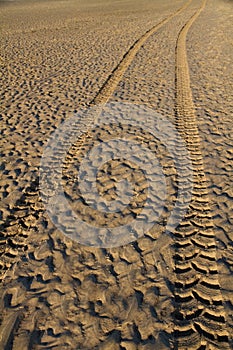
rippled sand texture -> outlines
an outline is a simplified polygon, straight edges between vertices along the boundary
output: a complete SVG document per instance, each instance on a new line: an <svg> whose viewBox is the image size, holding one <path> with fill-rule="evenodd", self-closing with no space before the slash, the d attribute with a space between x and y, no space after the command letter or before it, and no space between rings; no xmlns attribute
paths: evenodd
<svg viewBox="0 0 233 350"><path fill-rule="evenodd" d="M233 267L232 234L233 215L232 70L232 0L161 1L112 1L104 0L0 2L1 32L1 148L3 153L1 168L1 233L0 240L1 250L0 349L127 349L230 349L233 345L232 329L233 325ZM118 112L115 102L137 103L144 108L148 107L166 117L175 127L184 142L174 147L177 163L170 156L165 144L145 130L126 124L113 128L106 126L93 130L93 115L87 116L85 124L90 126L89 131L73 144L64 160L62 182L67 197L73 210L89 223L96 222L100 225L118 225L134 219L141 212L147 196L148 185L143 171L119 158L102 166L97 179L99 193L108 201L116 198L116 182L123 178L134 183L134 195L132 203L122 215L97 213L84 206L81 194L77 189L77 172L82 158L96 141L127 136L156 154L166 180L167 198L158 223L143 237L121 247L109 248L87 247L72 240L57 229L46 213L39 191L39 172L40 160L49 137L60 124L87 106L104 105L107 110L98 116L106 119L106 115L116 116ZM165 230L178 196L177 185L188 190L189 183L186 178L191 166L185 157L185 149L189 151L193 178L191 197L187 212L177 228L170 233ZM177 175L181 170L177 164L188 169L178 180ZM133 109L125 104L124 114L129 116ZM162 198L158 181L156 201ZM54 160L55 164L61 151L58 147ZM101 242L108 242L108 237L100 237ZM69 222L57 222L69 228Z"/></svg>

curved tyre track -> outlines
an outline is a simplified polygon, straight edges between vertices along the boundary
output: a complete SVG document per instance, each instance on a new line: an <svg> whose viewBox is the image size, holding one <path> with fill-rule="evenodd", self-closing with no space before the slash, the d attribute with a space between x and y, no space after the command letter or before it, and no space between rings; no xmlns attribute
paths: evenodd
<svg viewBox="0 0 233 350"><path fill-rule="evenodd" d="M29 231L32 226L36 225L36 221L43 215L43 210L40 202L38 199L39 194L38 187L38 179L36 179L25 191L22 196L18 196L14 205L14 209L18 210L22 207L28 209L25 215L21 217L19 221L13 224L15 230L12 231L11 215L7 218L5 223L2 228L5 246L3 250L1 250L0 254L2 258L2 271L1 280L3 280L7 271L18 261L20 256L28 247L26 243L25 243L30 233ZM192 0L188 0L182 7L154 26L139 38L129 49L124 55L122 59L109 76L98 93L90 103L89 106L100 105L100 107L107 103L127 69L135 57L137 53L149 37L153 34L174 17L186 9ZM28 316L17 310L8 312L1 310L4 314L0 329L0 348L5 349L11 342L13 349L18 348L19 344L23 344L24 348L32 346L32 341L26 333L19 336L14 337L15 329L20 329L20 323L21 325ZM91 126L93 121L93 115L87 119L88 126ZM81 144L77 142L78 149ZM31 225L32 217L33 219L33 225ZM16 295L19 292L15 291Z"/></svg>
<svg viewBox="0 0 233 350"><path fill-rule="evenodd" d="M166 18L159 23L154 26L139 38L129 49L124 55L122 59L112 72L95 97L90 104L92 105L103 104L107 103L109 99L112 95L118 84L122 78L125 72L133 60L137 53L149 37L152 35L164 25L174 17L183 11L190 4L192 0L187 1L182 7Z"/></svg>
<svg viewBox="0 0 233 350"><path fill-rule="evenodd" d="M104 103L106 104L113 93L124 74L139 50L150 36L153 34L174 17L180 13L190 4L192 0L188 0L182 7L154 26L135 41L133 45L128 49L119 63L111 73L99 91L97 95L93 98L89 104L91 106L101 104L100 109ZM10 251L8 255L4 257L5 247L0 250L0 256L3 256L3 262L1 262L2 272L3 270L3 277L0 273L0 280L2 280L6 271L11 267L12 263L12 258L15 259L18 254L14 252L15 248L17 251L20 247L14 241L14 244L7 246L7 252ZM18 223L11 224L11 215L6 219L5 224L1 225L2 232L4 233L2 234L5 244L9 238L14 240L15 236L11 234L8 238L8 228L14 226L16 229L16 231L21 230L21 227L28 227L28 216L32 214L30 212L29 215L23 216ZM17 196L15 206L18 210L22 208L19 206L27 207L26 203L29 202L29 208L31 202L30 198L32 194L29 186L30 193L25 192L22 196ZM38 188L38 178L36 181L32 181L33 195L36 195L37 190L36 192L35 183ZM92 114L91 117L87 118L87 125L91 128L93 120ZM77 143L77 148L81 147L81 143ZM22 250L24 249L22 241L20 248ZM14 206L11 204L12 208ZM23 238L25 239L25 234ZM24 246L27 248L27 245ZM39 215L35 215L36 217Z"/></svg>
<svg viewBox="0 0 233 350"><path fill-rule="evenodd" d="M215 240L209 205L208 195L197 125L195 117L190 83L185 41L189 29L204 8L207 0L205 0L200 8L192 18L185 25L178 36L176 55L176 98L177 104L176 113L178 130L184 138L192 160L194 176L193 193L192 201L187 215L174 234L174 239L176 247L176 252L174 259L176 268L175 295L176 310L175 314L176 326L174 335L177 349L211 349L218 348L221 342L221 348L228 349L227 340L227 333L225 329L225 317L217 270ZM139 50L148 38L176 15L185 9L191 1L188 1L183 7L155 26L134 43L108 78L90 105L104 104L108 102L118 84ZM23 342L26 348L33 345L33 341L23 334L21 339L14 337L15 329L21 326L17 324L24 321L20 314L15 311L10 315L6 315L0 330L0 347L4 348L12 339L15 350ZM27 217L21 219L20 226L27 226ZM8 330L1 339L2 329L7 327ZM26 193L25 203L31 195ZM37 214L30 211L29 215ZM176 156L182 158L181 153ZM14 246L10 250L14 252ZM11 262L7 262L8 268ZM90 124L94 121L89 119ZM33 193L37 198L37 193ZM28 315L24 315L25 320Z"/></svg>
<svg viewBox="0 0 233 350"><path fill-rule="evenodd" d="M176 122L177 128L184 139L192 161L193 171L193 192L189 210L185 218L174 234L176 252L174 258L176 277L174 292L176 309L175 314L176 327L175 334L176 349L207 349L220 348L229 349L228 342L228 335L225 322L225 314L218 276L215 237L209 203L207 186L201 151L200 141L190 85L189 69L186 48L186 39L189 29L205 7L208 1L204 0L200 8L183 27L178 36L176 50ZM182 157L178 153L177 157Z"/></svg>

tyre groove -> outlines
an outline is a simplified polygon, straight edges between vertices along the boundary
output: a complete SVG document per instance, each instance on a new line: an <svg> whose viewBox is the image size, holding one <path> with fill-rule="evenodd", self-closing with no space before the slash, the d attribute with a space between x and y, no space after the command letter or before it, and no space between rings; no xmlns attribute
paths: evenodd
<svg viewBox="0 0 233 350"><path fill-rule="evenodd" d="M176 329L174 333L175 337L175 349L196 349L206 348L213 345L217 348L229 349L228 340L228 335L226 329L226 321L218 275L216 257L216 248L212 217L211 217L206 180L201 152L200 139L195 115L190 80L186 46L187 35L190 28L204 9L208 0L204 0L193 16L185 23L178 36L176 47L176 125L179 132L185 141L192 162L194 189L192 193L192 198L189 209L189 220L185 219L186 225L179 225L174 233L174 238L177 242L174 258L176 276L175 289L175 302L177 310L175 314ZM195 254L190 255L189 237L191 243L195 249ZM192 285L193 272L196 272L197 278Z"/></svg>
<svg viewBox="0 0 233 350"><path fill-rule="evenodd" d="M216 257L212 257L215 239L209 214L209 210L206 181L200 147L200 141L195 117L191 91L185 43L188 30L204 8L207 0L205 0L200 8L192 18L186 24L181 31L177 43L176 85L177 89L177 127L184 138L192 159L194 174L194 188L196 188L191 205L191 216L185 225L180 224L175 235L175 241L179 237L177 241L177 253L182 256L183 262L176 263L177 282L175 284L175 297L182 319L177 316L176 328L174 334L177 339L176 345L178 349L204 349L210 344L217 344L222 341L221 348L227 348L227 334L225 330L225 318L217 272ZM171 19L185 9L191 1L188 1L184 6L148 31L131 46L92 101L89 106L107 103L127 69L147 39ZM193 245L190 236L195 238L195 254L190 258L190 251ZM201 255L203 243L207 252L208 256ZM90 119L90 125L94 121ZM206 222L201 221L206 218ZM197 275L197 279L193 278Z"/></svg>
<svg viewBox="0 0 233 350"><path fill-rule="evenodd" d="M185 10L192 1L193 0L188 0L182 7L154 26L149 30L145 33L137 40L134 43L126 52L121 60L115 68L111 73L97 94L94 98L90 103L90 105L106 104L112 95L118 84L122 78L125 72L135 57L137 53L150 36L154 34L157 31L164 25L174 17L181 13L184 9Z"/></svg>
<svg viewBox="0 0 233 350"><path fill-rule="evenodd" d="M130 65L138 52L149 37L165 25L169 21L188 7L192 0L188 0L183 6L146 32L138 39L134 43L126 52L118 64L108 77L96 95L88 105L90 107L99 105L100 109L108 102L127 69ZM29 201L30 196L27 192L20 197L15 205L18 206L18 202L23 203L23 205L30 208L24 217L23 217L15 224L17 227L15 237L22 226L24 233L22 247L23 251L27 249L27 240L30 234L29 230L26 234L26 230L30 229L28 222L31 216L35 217L42 215L42 209L38 214L37 210L32 209L32 204L34 204L38 201L39 195L39 186L32 184L32 190L34 198L33 201ZM1 255L2 260L3 274L0 276L2 281L5 277L7 272L18 260L19 256L18 252L14 254L14 250L17 251L17 246L15 247L9 246L9 236L13 237L13 235L8 232L12 226L10 223L10 216L8 224L8 220L4 226L3 237L6 239L7 245ZM16 336L13 328L11 328L4 339L0 337L0 348L4 348L9 338L13 341L13 349L18 348L18 344L24 344L24 348L32 346L30 338L26 332ZM0 333L4 332L5 320L9 317L16 317L8 310L2 310L4 314L3 318L3 325L0 326ZM93 118L97 117L92 115L87 116L87 122L86 126L91 128L93 124ZM75 148L78 152L83 145L82 140L76 143ZM23 318L27 319L28 315L24 315L19 322L18 328L20 328L23 322ZM12 254L4 253L10 249L12 250ZM40 341L39 336L37 334L38 342ZM74 130L78 127L74 124ZM57 153L59 156L59 149L57 149ZM89 136L87 132L87 141ZM97 114L99 111L97 108ZM70 159L72 162L72 157Z"/></svg>

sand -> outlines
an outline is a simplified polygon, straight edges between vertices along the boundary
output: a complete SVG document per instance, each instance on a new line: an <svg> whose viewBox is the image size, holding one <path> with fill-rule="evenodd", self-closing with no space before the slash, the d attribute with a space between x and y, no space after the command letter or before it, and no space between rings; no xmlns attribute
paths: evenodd
<svg viewBox="0 0 233 350"><path fill-rule="evenodd" d="M1 176L1 301L0 348L5 349L228 349L233 347L232 327L233 289L232 260L233 187L232 98L232 19L232 2L227 0L187 1L107 1L50 1L0 2L1 34L1 147L2 153ZM119 229L119 237L112 241L107 233L94 239L90 230L79 228L74 240L72 234L72 218L57 217L52 220L45 208L48 190L39 188L43 175L51 180L58 179L57 166L64 147L68 147L68 138L62 138L44 173L40 173L40 162L50 136L62 122L76 118L72 128L77 133L81 125L88 132L73 142L64 159L62 183L71 208L88 224L106 228L129 224L142 215L148 193L147 175L156 185L148 207L159 209L163 196L162 187L166 182L166 199L157 222L140 238L137 224L129 236ZM130 142L139 144L137 153L126 145L124 150L139 165L142 158L150 167L143 172L133 162L117 159L102 165L97 180L98 191L104 199L101 205L115 199L123 187L115 187L118 180L125 179L134 184L134 196L126 210L114 213L93 210L86 205L78 188L77 173L83 158L97 142L102 141L102 145L91 165L102 158L101 152L106 152L106 142L114 138L121 139L127 136ZM169 230L169 220L176 207L177 197L180 207L187 197L179 196L178 187L189 195L187 209L178 226ZM144 147L155 154L163 170L163 177L145 159ZM155 112L167 120L165 137L161 139L161 127L155 123ZM120 120L123 113L124 123L94 127L95 121ZM151 112L146 120L140 120L141 111L149 108ZM86 107L93 108L82 121L79 117ZM175 142L171 137L170 126L178 132ZM138 116L138 126L132 125L132 113ZM150 134L146 128L149 119L154 128ZM68 235L62 232L63 227L67 227ZM110 242L115 242L116 247L109 247ZM113 148L121 147L118 140ZM92 111L101 104L101 110ZM82 244L83 236L88 245Z"/></svg>

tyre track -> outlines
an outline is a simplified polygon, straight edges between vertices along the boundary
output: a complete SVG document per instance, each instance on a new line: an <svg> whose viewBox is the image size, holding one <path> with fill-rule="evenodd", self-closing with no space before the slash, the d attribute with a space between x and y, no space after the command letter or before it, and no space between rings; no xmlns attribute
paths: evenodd
<svg viewBox="0 0 233 350"><path fill-rule="evenodd" d="M207 0L204 0L200 7L187 23L182 28L177 39L176 52L176 126L181 135L185 140L193 166L193 189L192 198L188 212L182 222L177 228L174 234L175 246L176 251L174 257L176 279L174 287L175 307L176 305L175 318L176 326L174 334L177 349L205 349L220 348L229 349L228 340L228 333L226 329L226 320L218 276L216 257L216 247L214 230L210 210L206 178L204 169L199 136L190 82L186 45L187 33L194 22L205 8ZM177 153L177 158L183 155Z"/></svg>
<svg viewBox="0 0 233 350"><path fill-rule="evenodd" d="M104 83L96 95L87 105L90 106L107 103L109 99L112 95L118 84L122 78L125 72L133 60L137 53L150 36L152 35L164 25L174 17L176 16L188 7L192 0L188 0L183 6L163 20L148 30L139 38L133 43L125 53L120 61L113 70ZM57 73L49 76L49 79L57 75ZM47 78L41 81L42 82L47 81ZM58 29L62 29L67 27L56 28Z"/></svg>
<svg viewBox="0 0 233 350"><path fill-rule="evenodd" d="M183 6L147 31L138 39L134 43L125 53L120 61L108 77L94 98L88 103L87 107L92 107L97 106L94 111L94 115L89 109L87 112L85 118L85 128L88 130L86 134L85 140L88 142L91 138L90 134L89 129L92 129L93 123L100 115L103 108L107 103L112 96L123 76L126 71L132 62L136 55L143 45L148 39L152 35L161 28L172 19L183 11L191 4L192 0L188 0ZM72 148L73 155L74 154L78 153L83 144L84 140L80 138ZM77 126L73 126L74 130L80 129L80 124Z"/></svg>
<svg viewBox="0 0 233 350"><path fill-rule="evenodd" d="M192 1L192 0L187 1L182 7L154 26L144 34L137 40L135 42L128 50L124 55L122 59L109 76L101 88L98 93L90 103L90 105L106 104L116 88L118 84L122 78L125 72L135 57L137 53L150 36L154 34L157 31L164 25L174 17L181 13L184 9L185 10Z"/></svg>
<svg viewBox="0 0 233 350"><path fill-rule="evenodd" d="M20 250L23 252L28 250L27 239L31 232L25 232L31 227L30 223L33 215L34 219L33 224L34 226L36 220L43 215L42 210L36 211L30 207L38 205L39 192L38 183L35 188L34 183L32 183L34 200L32 204L31 198L32 194L30 188L29 193L25 192L21 197L17 199L17 203L15 203L15 208L18 208L21 204L24 208L27 203L30 208L24 216L15 224L16 228L15 235L9 232L12 226L10 222L12 215L10 214L2 228L3 230L1 235L4 239L4 243L6 244L6 251L11 253L5 256L4 251L1 251L1 256L2 260L1 264L3 273L0 277L3 281L7 272L20 258L19 250L19 244L16 238L19 231L23 231L23 236L20 242ZM130 47L121 60L109 76L95 97L90 101L89 106L93 106L100 105L98 111L102 109L103 105L107 103L123 76L125 72L132 62L136 55L148 38L161 28L165 24L188 7L192 0L188 0L182 7L154 26L144 34ZM3 310L0 310L4 313L3 322L0 328L0 334L5 333L5 335L0 337L0 347L4 349L9 340L13 342L13 348L18 341L18 337L14 337L14 331L16 322L12 322L12 326L8 325L8 330L6 334L5 331L6 320L11 319L17 319L17 329L20 329L20 323L27 317L25 315L19 318L21 319L18 323L18 314L17 310L13 312L7 313ZM93 121L93 115L90 115L87 119L87 125L91 128ZM25 346L29 343L26 334L24 338ZM77 149L82 146L82 142L77 142Z"/></svg>
<svg viewBox="0 0 233 350"><path fill-rule="evenodd" d="M95 97L93 98L89 104L90 107L96 105L101 105L100 108L101 110L103 105L107 103L123 76L125 72L133 60L139 50L150 36L153 34L174 17L183 11L193 0L188 0L183 6L163 20L159 23L154 26L133 43L134 44L128 49L119 63L111 73ZM5 223L2 227L1 237L6 241L8 240L7 230L11 225L10 223L12 216L11 214L6 218ZM7 264L4 264L4 257L3 259L2 268L4 276L0 275L0 279L3 279L6 271L12 265L7 257ZM23 195L17 199L16 203L14 203L16 208L19 208L17 203L21 202L25 202L31 194L28 195L26 191ZM90 116L86 119L88 127L92 128L93 122L93 116L90 112ZM28 215L20 219L20 226L26 227L28 226L23 224L27 221ZM82 142L77 142L75 149L77 149L82 146ZM0 252L0 256L4 256L4 251L3 248ZM9 249L13 252L14 248L13 246L9 246ZM34 193L36 189L33 182ZM13 207L13 204L10 205ZM38 187L38 181L37 184Z"/></svg>
<svg viewBox="0 0 233 350"><path fill-rule="evenodd" d="M194 111L189 75L185 42L188 30L204 8L206 1L204 1L202 7L186 24L181 31L177 43L177 69L176 73L177 101L177 128L185 139L193 163L194 177L194 188L193 197L188 214L175 233L175 237L177 249L175 259L177 278L175 284L175 298L177 305L176 320L177 326L175 332L178 349L207 349L208 343L218 347L218 342L222 342L221 347L227 349L227 334L225 330L225 318L218 279L215 252L215 239L212 227L206 182L200 146L200 141ZM124 74L139 50L150 36L176 15L186 8L191 1L187 2L183 7L147 32L127 51L123 58L108 78L90 105L103 104L107 103ZM14 331L13 329L4 341L5 345ZM179 153L176 157L182 157Z"/></svg>

